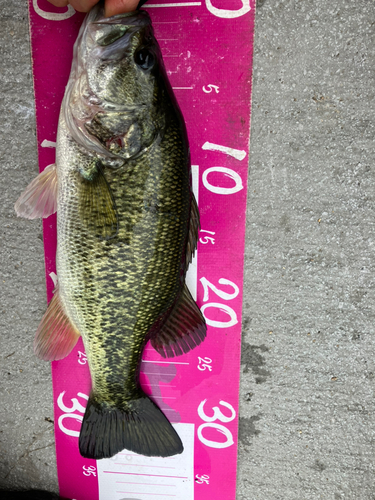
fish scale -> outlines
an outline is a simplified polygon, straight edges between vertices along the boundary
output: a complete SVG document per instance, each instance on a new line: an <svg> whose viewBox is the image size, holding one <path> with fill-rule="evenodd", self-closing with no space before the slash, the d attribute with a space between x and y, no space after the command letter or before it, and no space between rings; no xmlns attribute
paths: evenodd
<svg viewBox="0 0 375 500"><path fill-rule="evenodd" d="M185 284L185 275L197 242L199 214L190 185L190 158L184 123L165 72L159 47L153 35L150 18L146 12L129 13L108 19L102 17L102 8L99 4L86 18L75 46L72 70L61 109L56 150L56 168L39 175L46 194L57 183L57 265L58 287L38 329L35 340L35 352L44 359L60 359L69 353L81 334L84 344L92 380L92 387L81 429L79 446L82 456L99 459L112 456L125 448L149 456L169 456L183 452L182 442L167 418L142 390L139 383L139 371L142 352L147 340L163 357L179 355L192 349L204 340L206 333L205 321ZM44 197L39 197L36 181L21 197L16 208L22 216L33 212L45 216Z"/></svg>
<svg viewBox="0 0 375 500"><path fill-rule="evenodd" d="M113 406L123 406L138 390L136 376L146 335L153 323L174 303L178 290L183 284L184 272L181 276L181 257L184 253L189 224L191 192L189 181L189 164L181 130L181 122L170 104L167 108L169 128L165 129L161 143L150 148L147 154L117 169L106 168L104 173L116 205L119 226L117 236L107 241L102 241L88 233L85 221L79 218L79 192L74 192L71 202L67 201L72 190L72 181L69 176L76 177L77 191L81 185L75 169L66 171L71 163L67 157L61 162L65 168L60 177L63 185L64 174L68 176L66 187L68 193L62 194L65 209L70 211L68 216L58 209L58 273L62 300L71 304L70 314L73 318L80 316L76 322L83 339L92 377L93 388L98 398ZM69 226L69 219L80 220L73 232ZM71 152L76 164L77 153L75 146ZM68 150L62 138L62 155ZM69 278L66 284L64 277L65 270L69 270ZM88 292L85 277L87 272L90 276ZM93 302L92 308L86 306ZM91 300L92 292L96 297Z"/></svg>

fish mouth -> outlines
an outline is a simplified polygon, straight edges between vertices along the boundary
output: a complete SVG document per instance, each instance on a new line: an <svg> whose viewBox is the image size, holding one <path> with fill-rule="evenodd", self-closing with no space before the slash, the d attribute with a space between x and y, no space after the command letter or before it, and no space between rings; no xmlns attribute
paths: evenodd
<svg viewBox="0 0 375 500"><path fill-rule="evenodd" d="M90 22L89 16L87 20L87 39L91 38L92 42L99 50L102 58L108 60L115 59L120 49L124 50L130 43L132 37L136 32L141 31L146 32L152 30L151 25L151 20L148 13L144 11L136 11L117 15L109 18L105 18L100 15Z"/></svg>
<svg viewBox="0 0 375 500"><path fill-rule="evenodd" d="M127 127L118 134L109 134L104 137L100 137L96 134L92 134L91 126L97 117L104 113L125 113L130 114L142 112L143 104L120 103L101 99L90 86L88 80L87 66L89 58L100 54L100 58L110 62L116 60L127 45L133 35L139 31L152 32L151 20L147 11L135 11L116 15L108 18L104 17L104 2L99 2L87 15L82 25L74 47L74 55L71 73L64 98L67 102L63 106L65 117L65 122L73 139L90 154L98 155L114 165L121 164L128 158L139 152L139 147L135 147L133 127ZM123 146L131 144L128 154L123 155Z"/></svg>

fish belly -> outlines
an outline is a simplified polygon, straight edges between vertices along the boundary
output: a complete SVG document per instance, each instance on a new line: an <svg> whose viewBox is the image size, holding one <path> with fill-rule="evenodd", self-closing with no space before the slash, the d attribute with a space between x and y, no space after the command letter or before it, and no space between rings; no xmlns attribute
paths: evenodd
<svg viewBox="0 0 375 500"><path fill-rule="evenodd" d="M167 145L164 149L162 143L154 147L146 154L136 160L130 161L124 167L104 170L106 178L113 195L118 217L118 230L115 236L107 240L99 238L90 231L90 224L79 215L80 181L80 173L76 167L67 169L61 180L59 198L62 202L58 208L58 274L61 297L68 313L82 335L89 363L94 391L111 404L116 405L131 397L137 389L136 377L141 354L147 334L154 323L171 308L184 283L184 254L189 223L190 199L189 174L182 146L173 149L173 159L168 157L168 134L164 139Z"/></svg>

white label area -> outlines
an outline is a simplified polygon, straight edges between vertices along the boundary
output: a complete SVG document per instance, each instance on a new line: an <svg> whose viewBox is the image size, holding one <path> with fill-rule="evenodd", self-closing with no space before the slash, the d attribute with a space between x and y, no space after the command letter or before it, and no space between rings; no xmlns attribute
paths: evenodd
<svg viewBox="0 0 375 500"><path fill-rule="evenodd" d="M188 268L185 280L187 286L192 296L195 301L197 300L197 269L198 265L197 258L198 249L196 249L193 259ZM192 190L194 194L198 207L199 207L199 165L191 165L192 181Z"/></svg>
<svg viewBox="0 0 375 500"><path fill-rule="evenodd" d="M100 500L194 500L194 424L181 424L173 424L184 445L184 450L182 454L166 458L142 456L126 450L109 459L98 460L97 465Z"/></svg>

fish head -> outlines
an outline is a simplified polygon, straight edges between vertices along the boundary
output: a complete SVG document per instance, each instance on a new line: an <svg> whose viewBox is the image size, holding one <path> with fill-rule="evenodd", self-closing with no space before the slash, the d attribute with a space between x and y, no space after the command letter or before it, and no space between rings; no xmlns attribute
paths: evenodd
<svg viewBox="0 0 375 500"><path fill-rule="evenodd" d="M80 144L105 156L126 160L142 153L162 134L166 115L163 111L163 97L168 91L168 84L159 46L154 36L150 18L147 12L143 11L132 12L108 18L103 17L102 7L93 9L87 17L76 42L73 66L65 105L67 125L72 135Z"/></svg>

